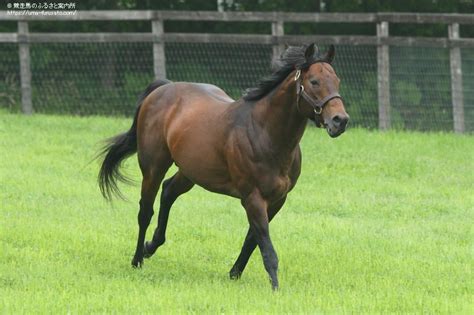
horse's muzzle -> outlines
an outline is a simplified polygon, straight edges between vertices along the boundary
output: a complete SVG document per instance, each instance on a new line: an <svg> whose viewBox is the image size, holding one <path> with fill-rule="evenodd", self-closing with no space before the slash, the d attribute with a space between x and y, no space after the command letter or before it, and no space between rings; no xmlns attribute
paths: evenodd
<svg viewBox="0 0 474 315"><path fill-rule="evenodd" d="M325 126L329 135L333 138L337 137L342 134L345 130L349 120L349 116L345 112L344 114L340 113L342 114L337 114L332 117L326 124L325 122Z"/></svg>

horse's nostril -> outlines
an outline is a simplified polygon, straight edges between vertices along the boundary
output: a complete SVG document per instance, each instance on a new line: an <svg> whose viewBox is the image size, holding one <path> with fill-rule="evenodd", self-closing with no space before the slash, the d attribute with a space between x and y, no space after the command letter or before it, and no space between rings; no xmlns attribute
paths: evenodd
<svg viewBox="0 0 474 315"><path fill-rule="evenodd" d="M348 121L348 117L346 116L335 115L332 119L333 122L336 127L341 127L339 126L345 127Z"/></svg>

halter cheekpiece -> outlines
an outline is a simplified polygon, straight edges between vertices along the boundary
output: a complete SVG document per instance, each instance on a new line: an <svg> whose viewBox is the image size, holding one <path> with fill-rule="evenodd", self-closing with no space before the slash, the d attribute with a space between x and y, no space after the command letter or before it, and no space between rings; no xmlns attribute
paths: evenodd
<svg viewBox="0 0 474 315"><path fill-rule="evenodd" d="M329 101L335 98L338 98L342 100L342 98L339 93L335 92L328 95L321 100L315 99L308 94L304 89L303 83L303 79L301 75L301 69L297 69L294 79L296 82L296 92L297 96L296 103L299 111L299 101L301 96L308 102L313 109L315 114L315 122L318 127L321 127L321 121L320 117L324 107Z"/></svg>

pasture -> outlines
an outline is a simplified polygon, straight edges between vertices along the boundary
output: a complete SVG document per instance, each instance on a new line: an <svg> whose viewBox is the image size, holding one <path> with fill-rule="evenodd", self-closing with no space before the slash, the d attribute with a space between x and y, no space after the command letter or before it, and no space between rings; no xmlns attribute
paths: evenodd
<svg viewBox="0 0 474 315"><path fill-rule="evenodd" d="M130 158L125 165L126 172L137 181L136 185L120 187L130 201L117 200L112 204L105 203L100 194L96 182L98 162L92 161L101 140L129 128L132 119L93 117L86 118L37 115L29 117L0 112L0 313L158 313L202 312L221 313L361 313L388 312L471 313L473 305L472 265L474 188L474 136L437 133L385 132L350 129L338 139L330 139L324 131L309 126L302 141L303 169L298 184L271 225L271 235L280 260L280 290L273 294L257 250L239 281L229 281L228 272L240 250L247 228L246 216L238 200L207 192L197 187L179 199L171 211L166 244L139 270L131 269L130 262L135 248L140 177L135 157ZM156 223L156 212L147 234L149 239Z"/></svg>

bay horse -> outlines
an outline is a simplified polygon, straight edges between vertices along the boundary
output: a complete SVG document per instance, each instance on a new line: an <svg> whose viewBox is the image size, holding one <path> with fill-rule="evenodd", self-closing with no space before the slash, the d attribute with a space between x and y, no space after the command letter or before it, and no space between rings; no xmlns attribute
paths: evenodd
<svg viewBox="0 0 474 315"><path fill-rule="evenodd" d="M98 177L100 189L104 197L110 200L113 194L120 194L117 183L127 179L118 171L122 161L137 152L142 178L138 218L139 231L135 254L131 262L134 267L142 267L143 259L151 257L164 242L170 208L179 196L187 192L196 184L210 191L240 199L248 219L249 227L239 256L230 271L230 279L239 279L253 251L258 245L273 289L277 289L279 285L277 275L278 259L269 235L269 223L283 206L289 192L294 188L301 171L301 152L299 144L310 118L317 126L325 128L331 137L336 137L344 132L349 119L338 91L340 82L331 64L335 55L335 49L332 44L325 54L320 54L316 45L290 46L274 64L272 74L260 80L257 86L247 90L242 98L235 101L216 85L158 80L148 86L139 99L131 130L109 139L102 152L104 157ZM145 234L154 213L153 206L160 185L167 171L174 161L179 171L163 182L160 200L158 223L150 242L145 242Z"/></svg>

